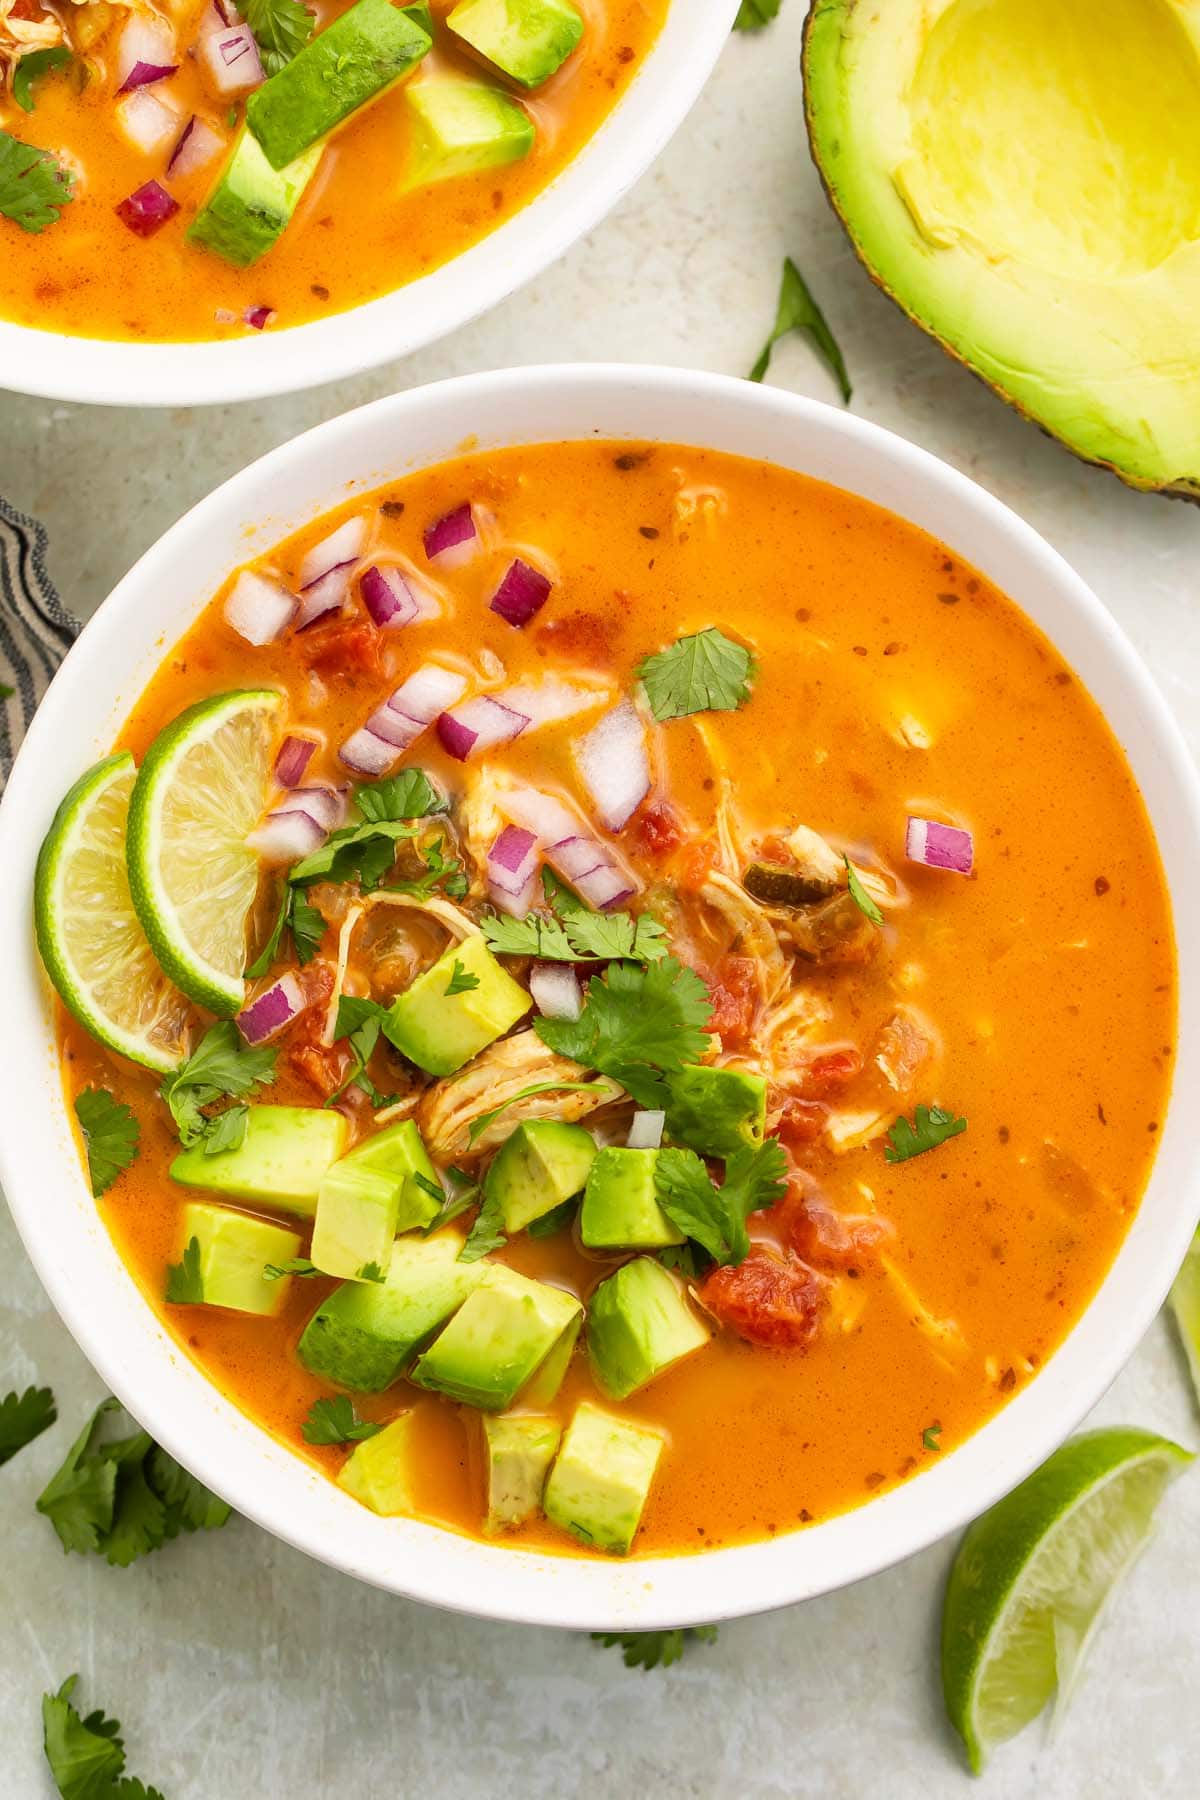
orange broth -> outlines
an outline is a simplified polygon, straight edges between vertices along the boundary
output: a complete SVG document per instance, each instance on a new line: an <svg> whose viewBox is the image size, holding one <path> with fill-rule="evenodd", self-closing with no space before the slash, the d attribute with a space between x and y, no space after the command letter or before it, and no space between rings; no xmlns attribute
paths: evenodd
<svg viewBox="0 0 1200 1800"><path fill-rule="evenodd" d="M1145 1185L1167 1096L1176 1013L1169 903L1150 825L1126 762L1091 698L1017 606L929 536L863 500L795 474L700 449L593 443L474 454L421 473L342 510L371 514L374 550L390 545L422 565L422 528L469 497L495 515L487 550L446 580L451 616L390 634L383 669L322 686L297 672L302 639L250 650L223 621L219 597L169 655L119 738L137 756L187 703L230 687L275 684L289 695L289 724L319 726L336 747L430 650L499 658L512 681L547 672L598 672L629 692L640 660L684 633L715 624L754 647L759 669L748 705L656 727L654 807L668 801L684 841L664 851L637 814L620 840L644 880L688 886L714 854L721 765L731 772L736 813L752 835L808 824L902 887L872 961L798 972L797 983L828 1007L814 1046L858 1046L866 1068L829 1107L828 1118L881 1103L872 1047L896 1007L922 1020L936 1049L914 1084L891 1095L889 1118L935 1100L968 1119L968 1129L933 1152L891 1166L878 1131L858 1147L788 1145L828 1209L890 1221L894 1236L837 1266L815 1339L806 1349L768 1349L727 1331L614 1410L662 1428L669 1438L635 1551L678 1552L765 1538L852 1507L961 1442L1032 1378L1085 1309L1120 1245ZM224 1394L295 1451L334 1473L345 1452L307 1447L299 1426L324 1385L299 1366L293 1346L329 1283L297 1279L279 1320L163 1305L164 1265L178 1258L181 1191L166 1178L174 1140L150 1079L64 1025L68 1088L99 1082L129 1099L143 1124L142 1157L99 1205L148 1302ZM464 1533L478 1533L483 1507L478 1418L403 1384L356 1402L376 1420L416 1404L422 1450L415 1488L420 1512ZM514 546L535 546L558 572L548 604L524 631L508 626L485 606ZM487 761L582 798L567 748L582 728L571 720L491 752ZM974 832L975 870L970 879L904 861L906 813L955 821ZM511 1244L502 1259L586 1294L612 1267L560 1236ZM478 770L446 757L429 735L408 756L456 793ZM286 578L342 512L280 547L263 565ZM566 1420L581 1396L603 1399L579 1350L554 1409ZM274 1100L318 1103L282 1055ZM541 1519L512 1541L563 1550L570 1542ZM783 1226L773 1212L751 1218L754 1240L778 1243ZM338 778L332 751L307 779Z"/></svg>

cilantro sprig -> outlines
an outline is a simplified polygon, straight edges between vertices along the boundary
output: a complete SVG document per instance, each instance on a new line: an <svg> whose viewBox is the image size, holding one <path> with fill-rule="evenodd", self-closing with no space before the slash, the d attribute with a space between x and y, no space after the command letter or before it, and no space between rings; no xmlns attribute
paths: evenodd
<svg viewBox="0 0 1200 1800"><path fill-rule="evenodd" d="M866 889L858 872L848 857L844 857L849 893L856 906L871 923L881 927L884 922L882 911Z"/></svg>
<svg viewBox="0 0 1200 1800"><path fill-rule="evenodd" d="M759 31L776 18L780 10L781 0L742 0L741 6L733 26L734 31L747 32Z"/></svg>
<svg viewBox="0 0 1200 1800"><path fill-rule="evenodd" d="M628 1668L641 1668L648 1671L658 1667L668 1667L679 1661L689 1643L715 1643L718 1637L718 1628L715 1624L688 1628L680 1628L634 1633L591 1633L592 1640L597 1646L621 1649L624 1665Z"/></svg>
<svg viewBox="0 0 1200 1800"><path fill-rule="evenodd" d="M755 1146L744 1146L726 1161L723 1184L714 1185L701 1158L693 1151L670 1147L659 1152L655 1167L656 1194L660 1207L689 1240L697 1244L719 1265L742 1263L750 1249L746 1220L751 1213L772 1206L786 1191L787 1161L782 1146L773 1138Z"/></svg>
<svg viewBox="0 0 1200 1800"><path fill-rule="evenodd" d="M665 1108L669 1098L666 1077L698 1059L705 1049L712 1002L702 978L671 956L643 968L624 961L611 963L605 975L591 978L578 1020L538 1018L534 1028L548 1047L564 1057L608 1075L630 1093L643 1108Z"/></svg>
<svg viewBox="0 0 1200 1800"><path fill-rule="evenodd" d="M467 971L460 960L455 959L452 965L450 979L444 991L447 998L461 993L471 991L479 987L480 981L478 976Z"/></svg>
<svg viewBox="0 0 1200 1800"><path fill-rule="evenodd" d="M264 1280L270 1282L294 1275L301 1278L309 1278L319 1276L324 1272L317 1269L311 1259L296 1256L280 1264L266 1263L262 1272Z"/></svg>
<svg viewBox="0 0 1200 1800"><path fill-rule="evenodd" d="M253 1047L245 1044L232 1020L222 1020L210 1027L196 1049L160 1086L160 1096L167 1105L185 1149L203 1141L206 1155L237 1147L244 1135L248 1108L233 1109L235 1117L225 1124L226 1114L210 1119L202 1109L226 1097L241 1101L257 1087L275 1081L276 1050L268 1047Z"/></svg>
<svg viewBox="0 0 1200 1800"><path fill-rule="evenodd" d="M485 1192L483 1202L457 1259L461 1263L473 1263L502 1248L507 1243L507 1235L504 1224L502 1204L498 1194Z"/></svg>
<svg viewBox="0 0 1200 1800"><path fill-rule="evenodd" d="M309 41L316 23L314 15L299 4L299 0L244 0L242 8L243 15L260 49L264 71L270 77L289 63Z"/></svg>
<svg viewBox="0 0 1200 1800"><path fill-rule="evenodd" d="M806 335L837 381L843 402L848 404L852 395L852 389L842 353L821 311L794 262L785 257L775 322L770 335L748 376L751 381L760 382L768 371L775 343L792 332L801 332ZM751 4L753 0L744 0L744 5Z"/></svg>
<svg viewBox="0 0 1200 1800"><path fill-rule="evenodd" d="M888 1134L888 1143L884 1152L886 1161L891 1164L899 1163L937 1148L949 1139L966 1131L968 1123L966 1117L957 1117L950 1111L935 1105L922 1105L916 1106L913 1123L903 1116L895 1121Z"/></svg>
<svg viewBox="0 0 1200 1800"><path fill-rule="evenodd" d="M73 175L48 152L0 131L0 214L30 234L38 234L59 219L61 210L73 199Z"/></svg>
<svg viewBox="0 0 1200 1800"><path fill-rule="evenodd" d="M418 836L417 820L446 811L448 802L422 769L406 769L396 776L358 787L353 796L353 808L361 817L332 833L323 846L290 869L289 884L303 887L321 879L340 884L356 879L365 892L377 887L395 859L395 843Z"/></svg>
<svg viewBox="0 0 1200 1800"><path fill-rule="evenodd" d="M56 1692L42 1695L43 1748L47 1764L61 1800L164 1800L159 1790L125 1774L126 1754L119 1721L107 1718L100 1708L82 1717L71 1700L79 1678L72 1674Z"/></svg>
<svg viewBox="0 0 1200 1800"><path fill-rule="evenodd" d="M712 626L699 632L679 639L674 644L643 661L637 671L653 714L661 722L707 710L734 711L750 698L750 685L757 667L750 651Z"/></svg>
<svg viewBox="0 0 1200 1800"><path fill-rule="evenodd" d="M72 62L72 51L63 44L26 53L19 60L12 70L11 87L14 101L28 114L35 110L33 83L45 75Z"/></svg>
<svg viewBox="0 0 1200 1800"><path fill-rule="evenodd" d="M92 1195L98 1198L108 1191L120 1174L129 1168L138 1155L140 1128L130 1108L103 1088L89 1088L80 1092L73 1105L84 1140Z"/></svg>
<svg viewBox="0 0 1200 1800"><path fill-rule="evenodd" d="M334 1445L368 1439L381 1431L384 1427L378 1423L360 1419L350 1398L344 1394L319 1399L314 1402L302 1425L302 1434L306 1442L320 1446Z"/></svg>
<svg viewBox="0 0 1200 1800"><path fill-rule="evenodd" d="M2 1466L53 1424L58 1416L52 1389L29 1386L23 1393L11 1391L0 1400L0 1466Z"/></svg>
<svg viewBox="0 0 1200 1800"><path fill-rule="evenodd" d="M500 914L485 917L481 922L489 946L496 954L533 957L539 960L571 962L625 960L646 963L660 961L668 954L669 942L664 927L648 915L634 916L627 912L601 913L591 910L549 870L543 870L543 886L554 916L531 912L520 919Z"/></svg>
<svg viewBox="0 0 1200 1800"><path fill-rule="evenodd" d="M587 1091L596 1088L598 1084L591 1082L549 1080L528 1085L494 1108L476 1117L468 1128L468 1143L473 1144L493 1122L511 1107L523 1100L545 1092L570 1092ZM613 1099L619 1097L614 1090Z"/></svg>
<svg viewBox="0 0 1200 1800"><path fill-rule="evenodd" d="M201 1304L204 1300L204 1291L200 1247L198 1238L193 1235L185 1246L180 1264L168 1264L165 1291L165 1300L172 1304Z"/></svg>
<svg viewBox="0 0 1200 1800"><path fill-rule="evenodd" d="M391 1098L380 1093L368 1073L368 1065L377 1047L379 1038L389 1014L389 1008L364 996L340 995L334 1033L335 1041L347 1040L353 1058L349 1073L324 1104L331 1106L352 1086L359 1086L377 1110L388 1104Z"/></svg>

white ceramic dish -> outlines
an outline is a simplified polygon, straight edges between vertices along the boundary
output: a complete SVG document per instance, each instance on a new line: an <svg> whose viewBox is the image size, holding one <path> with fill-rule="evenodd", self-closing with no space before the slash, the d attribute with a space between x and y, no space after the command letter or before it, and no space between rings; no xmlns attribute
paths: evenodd
<svg viewBox="0 0 1200 1800"><path fill-rule="evenodd" d="M602 219L659 154L697 99L730 35L739 0L672 0L663 32L626 93L582 152L533 201L486 238L428 275L371 303L300 326L211 343L144 344L70 337L0 321L0 387L61 400L116 405L208 405L244 400L314 387L413 353L483 313L536 276Z"/></svg>
<svg viewBox="0 0 1200 1800"><path fill-rule="evenodd" d="M0 1040L1 1178L24 1241L54 1304L93 1364L145 1427L238 1510L304 1550L363 1579L425 1601L484 1615L569 1627L638 1629L701 1622L798 1601L857 1579L912 1553L985 1509L1051 1451L1106 1389L1156 1312L1188 1244L1200 1205L1193 1123L1178 1100L1169 1110L1149 1191L1118 1258L1086 1315L1032 1383L968 1442L904 1485L844 1515L772 1542L679 1558L619 1562L551 1557L474 1542L422 1522L384 1521L360 1507L242 1416L177 1349L135 1287L97 1217L69 1132L53 1054L49 1000L33 948L29 904L36 851L61 792L102 752L165 652L232 568L351 494L477 445L605 436L699 444L775 462L848 488L916 522L982 570L1044 629L1102 707L1127 753L1151 812L1174 895L1200 892L1200 785L1169 713L1128 643L1090 591L1033 531L979 487L920 450L846 413L745 382L681 371L595 365L536 369L470 377L392 397L315 429L235 477L173 527L114 591L71 652L35 719L0 810L0 939L9 949L5 1028ZM1180 937L1181 1015L1175 1093L1200 1092L1200 943L1187 931Z"/></svg>

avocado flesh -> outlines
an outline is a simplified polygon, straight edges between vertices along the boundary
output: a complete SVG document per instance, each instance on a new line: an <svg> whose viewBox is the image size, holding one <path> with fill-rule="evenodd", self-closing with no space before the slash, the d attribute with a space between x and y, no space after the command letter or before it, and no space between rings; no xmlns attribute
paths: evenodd
<svg viewBox="0 0 1200 1800"><path fill-rule="evenodd" d="M636 1534L665 1442L660 1432L610 1414L589 1402L582 1402L573 1417L544 1490L543 1507L548 1518L589 1546L616 1554L627 1554Z"/></svg>
<svg viewBox="0 0 1200 1800"><path fill-rule="evenodd" d="M532 150L537 136L533 121L515 100L495 86L451 77L425 78L408 89L405 97L410 119L409 155L401 186L402 192L520 160Z"/></svg>
<svg viewBox="0 0 1200 1800"><path fill-rule="evenodd" d="M171 1163L170 1177L180 1184L310 1217L316 1210L321 1182L329 1168L345 1151L350 1126L344 1116L330 1109L263 1105L249 1107L244 1139L240 1147L207 1155L203 1142L181 1152Z"/></svg>
<svg viewBox="0 0 1200 1800"><path fill-rule="evenodd" d="M944 0L815 1L807 22L804 62L809 141L830 197L869 272L906 312L1013 404L1080 456L1108 467L1134 487L1200 495L1200 133L1200 10L1173 0Z"/></svg>
<svg viewBox="0 0 1200 1800"><path fill-rule="evenodd" d="M665 1132L674 1143L693 1149L703 1155L726 1158L743 1148L761 1145L765 1131L767 1082L763 1077L732 1069L687 1065L669 1078L670 1099L666 1111Z"/></svg>
<svg viewBox="0 0 1200 1800"><path fill-rule="evenodd" d="M590 1170L579 1217L580 1239L587 1249L657 1248L684 1243L684 1236L663 1211L656 1198L657 1150L608 1146L600 1152Z"/></svg>
<svg viewBox="0 0 1200 1800"><path fill-rule="evenodd" d="M399 1378L410 1360L452 1316L483 1277L486 1264L464 1264L456 1260L466 1238L459 1232L446 1230L430 1238L400 1238L394 1245L384 1283L343 1282L317 1309L298 1342L299 1359L310 1372L353 1391L381 1392Z"/></svg>
<svg viewBox="0 0 1200 1800"><path fill-rule="evenodd" d="M291 1284L288 1276L269 1281L264 1274L266 1264L282 1265L299 1255L300 1236L282 1227L240 1212L202 1202L190 1202L183 1207L183 1248L195 1239L198 1246L202 1303L261 1316L274 1316L281 1310Z"/></svg>
<svg viewBox="0 0 1200 1800"><path fill-rule="evenodd" d="M500 1148L488 1171L485 1184L486 1195L501 1206L506 1234L513 1235L582 1191L598 1151L593 1137L583 1126L550 1120L532 1120L520 1125Z"/></svg>
<svg viewBox="0 0 1200 1800"><path fill-rule="evenodd" d="M441 957L394 1000L382 1028L392 1044L418 1066L437 1077L452 1074L515 1024L532 1006L531 996L504 970L488 948L481 933L447 948ZM475 977L476 985L449 995L446 990L457 976Z"/></svg>
<svg viewBox="0 0 1200 1800"><path fill-rule="evenodd" d="M510 79L527 88L536 88L551 77L579 45L585 22L570 0L460 0L445 20L451 32Z"/></svg>
<svg viewBox="0 0 1200 1800"><path fill-rule="evenodd" d="M483 1415L484 1442L487 1468L488 1502L484 1529L489 1536L514 1528L526 1522L539 1509L548 1469L561 1439L561 1427L551 1416L507 1415Z"/></svg>
<svg viewBox="0 0 1200 1800"><path fill-rule="evenodd" d="M407 1411L390 1422L382 1431L357 1443L337 1475L338 1484L361 1503L382 1516L389 1517L410 1514L413 1510L409 1474L413 1455L411 1438L413 1415Z"/></svg>
<svg viewBox="0 0 1200 1800"><path fill-rule="evenodd" d="M271 249L288 224L316 169L324 147L315 145L287 167L277 170L270 165L255 139L243 128L216 183L186 234L189 241L208 249L236 267L250 267Z"/></svg>
<svg viewBox="0 0 1200 1800"><path fill-rule="evenodd" d="M588 1348L592 1369L599 1384L614 1400L627 1398L681 1359L708 1345L710 1334L688 1304L680 1286L662 1265L650 1257L641 1257L625 1265L598 1286L588 1308Z"/></svg>
<svg viewBox="0 0 1200 1800"><path fill-rule="evenodd" d="M579 1300L559 1289L530 1279L500 1264L488 1265L482 1281L412 1369L413 1382L485 1411L502 1411L510 1405L566 1335L576 1336L583 1315Z"/></svg>
<svg viewBox="0 0 1200 1800"><path fill-rule="evenodd" d="M439 1202L414 1178L419 1173L440 1192L440 1186L415 1122L406 1119L380 1131L333 1164L321 1181L312 1237L311 1261L324 1273L348 1279L363 1279L362 1270L373 1265L386 1272L396 1234L431 1222L439 1210Z"/></svg>

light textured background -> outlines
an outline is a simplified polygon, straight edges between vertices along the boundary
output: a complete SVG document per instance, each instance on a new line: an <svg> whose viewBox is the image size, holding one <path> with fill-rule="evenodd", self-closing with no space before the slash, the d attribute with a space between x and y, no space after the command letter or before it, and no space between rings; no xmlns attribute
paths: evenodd
<svg viewBox="0 0 1200 1800"><path fill-rule="evenodd" d="M561 1796L921 1800L967 1794L971 1786L941 1719L936 1677L936 1621L949 1544L841 1595L722 1628L720 1640L666 1673L624 1672L617 1656L583 1640L447 1616L364 1589L235 1520L217 1537L179 1543L125 1572L63 1553L32 1503L100 1388L46 1302L5 1215L0 1221L0 1389L38 1379L56 1387L64 1420L0 1475L0 1795L31 1800L50 1794L39 1755L38 1695L79 1669L84 1702L104 1704L124 1721L132 1768L174 1800L314 1800L334 1793L360 1800L560 1800ZM773 314L780 258L793 253L827 308L855 380L855 410L913 439L977 478L1033 522L1089 579L1129 632L1200 749L1200 639L1191 609L1200 539L1196 509L1130 493L1041 439L902 319L859 271L821 195L805 149L798 72L801 0L785 0L783 20L767 35L731 41L709 90L669 151L613 218L533 288L437 348L374 375L298 397L235 408L154 414L73 408L0 394L0 491L50 526L53 570L67 603L85 616L161 531L223 477L303 428L398 387L469 370L555 358L635 358L740 373L751 363ZM1200 1745L1200 1473L1170 1494L1156 1541L1129 1581L1054 1742L1036 1727L998 1757L980 1792L1005 1800L1126 1800L1197 1793ZM1196 1446L1200 1433L1174 1343L1160 1321L1097 1415L1161 1428ZM772 378L818 398L836 398L825 374L799 342L778 351Z"/></svg>

